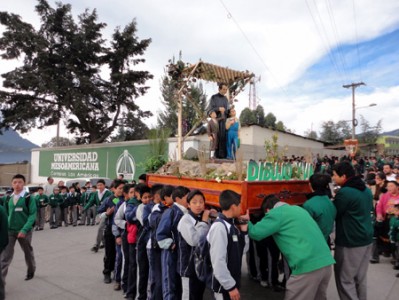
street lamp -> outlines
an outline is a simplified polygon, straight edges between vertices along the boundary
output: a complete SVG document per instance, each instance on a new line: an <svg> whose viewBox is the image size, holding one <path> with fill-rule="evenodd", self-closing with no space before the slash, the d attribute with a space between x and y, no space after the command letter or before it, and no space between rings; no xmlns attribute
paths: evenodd
<svg viewBox="0 0 399 300"><path fill-rule="evenodd" d="M365 108L377 106L377 104L373 103L370 104L366 106L361 106L359 107L353 106L353 110L352 117L353 115L352 124L352 139L355 139L355 128L358 124L358 122L356 118L355 117L355 113L356 109L360 109Z"/></svg>

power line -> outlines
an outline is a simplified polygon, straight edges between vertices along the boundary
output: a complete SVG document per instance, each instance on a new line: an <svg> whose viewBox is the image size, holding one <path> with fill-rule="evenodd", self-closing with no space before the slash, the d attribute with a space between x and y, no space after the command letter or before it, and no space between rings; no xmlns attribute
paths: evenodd
<svg viewBox="0 0 399 300"><path fill-rule="evenodd" d="M257 50L244 31L236 20L231 13L225 4L222 0L219 0L219 1L227 12L227 16L233 21L241 33L252 49L256 55L262 63L266 69L271 75L272 78L276 84L278 88L280 88L284 93L287 97L289 97L287 92L283 86L279 84L279 83L276 77L268 66L263 58Z"/></svg>
<svg viewBox="0 0 399 300"><path fill-rule="evenodd" d="M346 79L348 79L348 68L343 54L343 50L339 41L339 37L338 30L336 24L335 19L330 0L326 0L328 14L329 14L330 21L332 30L335 37L335 41L337 46L337 50L343 69L346 76Z"/></svg>
<svg viewBox="0 0 399 300"><path fill-rule="evenodd" d="M326 41L323 37L323 35L319 27L315 17L312 12L312 11L308 2L308 0L306 0L307 7L320 38L322 42L324 48L329 58L331 63L335 69L337 73L343 82L345 81L344 78L343 73L340 69L333 55L332 54L331 47L328 40L327 35L322 22L321 19L320 15L318 12L317 7L315 1L314 4L320 20L320 22L323 27L326 37Z"/></svg>
<svg viewBox="0 0 399 300"><path fill-rule="evenodd" d="M353 0L353 12L355 27L355 33L356 43L357 55L358 61L359 77L359 81L362 77L362 70L360 60L360 55L358 39L357 23L356 12L355 4L355 0Z"/></svg>

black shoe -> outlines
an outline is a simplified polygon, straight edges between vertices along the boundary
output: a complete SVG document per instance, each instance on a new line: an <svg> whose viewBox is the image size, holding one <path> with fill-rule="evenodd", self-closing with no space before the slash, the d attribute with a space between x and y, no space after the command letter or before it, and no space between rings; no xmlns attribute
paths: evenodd
<svg viewBox="0 0 399 300"><path fill-rule="evenodd" d="M99 247L101 249L103 249L105 247L102 243Z"/></svg>
<svg viewBox="0 0 399 300"><path fill-rule="evenodd" d="M76 227L78 225L74 224L73 227Z"/></svg>
<svg viewBox="0 0 399 300"><path fill-rule="evenodd" d="M25 281L31 280L34 276L34 272L32 273L27 273L26 278L25 276Z"/></svg>
<svg viewBox="0 0 399 300"><path fill-rule="evenodd" d="M41 231L45 228L39 228L39 231Z"/></svg>
<svg viewBox="0 0 399 300"><path fill-rule="evenodd" d="M283 285L277 284L272 286L272 290L275 292L282 292L286 289L282 286Z"/></svg>
<svg viewBox="0 0 399 300"><path fill-rule="evenodd" d="M95 252L96 254L98 251L98 247L97 246L93 246L91 249L91 251Z"/></svg>
<svg viewBox="0 0 399 300"><path fill-rule="evenodd" d="M111 275L109 274L104 274L104 283L109 284L112 282L111 277Z"/></svg>
<svg viewBox="0 0 399 300"><path fill-rule="evenodd" d="M395 277L398 277L399 279L399 273L395 275L397 276Z"/></svg>
<svg viewBox="0 0 399 300"><path fill-rule="evenodd" d="M375 258L371 258L373 259L369 259L371 260L369 261L371 264L375 264L379 263L379 259Z"/></svg>
<svg viewBox="0 0 399 300"><path fill-rule="evenodd" d="M395 270L399 270L399 265L394 265L393 268Z"/></svg>

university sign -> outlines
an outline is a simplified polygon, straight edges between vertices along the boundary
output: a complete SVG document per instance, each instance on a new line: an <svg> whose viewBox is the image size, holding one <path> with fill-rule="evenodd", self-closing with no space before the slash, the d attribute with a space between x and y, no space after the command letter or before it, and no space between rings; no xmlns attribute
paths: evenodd
<svg viewBox="0 0 399 300"><path fill-rule="evenodd" d="M48 176L64 178L85 178L98 177L115 178L120 174L124 174L125 179L130 180L138 177L144 170L141 163L145 161L149 152L149 145L124 145L126 146L106 147L99 146L91 148L57 149L44 149L40 151L39 162L39 176L47 177Z"/></svg>

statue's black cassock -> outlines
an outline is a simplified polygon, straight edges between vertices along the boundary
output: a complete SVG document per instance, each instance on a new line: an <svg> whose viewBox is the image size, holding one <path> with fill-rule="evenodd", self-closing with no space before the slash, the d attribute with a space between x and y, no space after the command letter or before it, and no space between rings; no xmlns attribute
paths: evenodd
<svg viewBox="0 0 399 300"><path fill-rule="evenodd" d="M215 157L223 159L227 157L226 148L226 128L225 124L227 115L227 112L229 108L229 104L228 100L223 94L217 93L211 97L208 109L207 108L208 116L211 109L217 113L217 117L219 121L219 133L218 148L215 153ZM225 107L225 112L223 113L219 112L219 107Z"/></svg>

